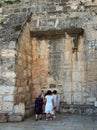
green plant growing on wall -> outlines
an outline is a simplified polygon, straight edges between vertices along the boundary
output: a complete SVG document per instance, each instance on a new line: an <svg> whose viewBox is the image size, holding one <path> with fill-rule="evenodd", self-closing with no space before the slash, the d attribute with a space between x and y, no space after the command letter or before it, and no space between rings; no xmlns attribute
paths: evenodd
<svg viewBox="0 0 97 130"><path fill-rule="evenodd" d="M0 2L0 7L1 9L2 5Z"/></svg>
<svg viewBox="0 0 97 130"><path fill-rule="evenodd" d="M21 25L17 25L16 27L15 25L15 31L20 31L21 29Z"/></svg>
<svg viewBox="0 0 97 130"><path fill-rule="evenodd" d="M20 2L20 0L4 0L4 2L8 4L12 4L16 2Z"/></svg>

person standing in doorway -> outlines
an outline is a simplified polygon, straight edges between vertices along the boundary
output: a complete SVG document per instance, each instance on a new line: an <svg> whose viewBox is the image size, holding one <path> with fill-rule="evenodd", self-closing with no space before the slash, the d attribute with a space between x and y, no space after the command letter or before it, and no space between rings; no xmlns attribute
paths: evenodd
<svg viewBox="0 0 97 130"><path fill-rule="evenodd" d="M54 101L54 116L52 117L56 118L56 114L57 106L58 99L57 90L54 90L53 92L53 96L52 94Z"/></svg>
<svg viewBox="0 0 97 130"><path fill-rule="evenodd" d="M43 99L43 103L45 100L44 90L41 90L41 96ZM45 104L43 104L43 115L45 112Z"/></svg>
<svg viewBox="0 0 97 130"><path fill-rule="evenodd" d="M35 118L37 122L39 118L40 121L42 119L43 107L43 102L44 104L43 99L41 96L41 94L39 94L37 98L36 96L35 103L35 109L34 107L35 111Z"/></svg>
<svg viewBox="0 0 97 130"><path fill-rule="evenodd" d="M45 98L45 110L46 116L46 120L48 120L50 114L51 117L53 109L54 105L54 101L51 90L48 90L46 95ZM51 119L52 119L53 118L51 118Z"/></svg>

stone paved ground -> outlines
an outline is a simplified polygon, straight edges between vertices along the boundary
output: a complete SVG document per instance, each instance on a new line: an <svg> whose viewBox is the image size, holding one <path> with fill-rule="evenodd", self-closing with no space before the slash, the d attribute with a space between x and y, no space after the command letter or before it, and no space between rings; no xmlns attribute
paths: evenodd
<svg viewBox="0 0 97 130"><path fill-rule="evenodd" d="M52 121L45 121L44 117L43 120L39 121L35 121L34 116L31 117L22 122L17 122L13 123L7 122L9 123L0 123L0 130L97 130L97 116L89 116L83 115L85 116L77 115L71 115L61 114L57 114L57 119L56 119Z"/></svg>

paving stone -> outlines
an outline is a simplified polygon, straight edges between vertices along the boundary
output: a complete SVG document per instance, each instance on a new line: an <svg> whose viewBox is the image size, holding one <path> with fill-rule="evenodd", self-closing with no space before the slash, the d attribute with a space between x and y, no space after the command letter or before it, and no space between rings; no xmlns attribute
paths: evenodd
<svg viewBox="0 0 97 130"><path fill-rule="evenodd" d="M97 130L97 116L89 116L73 115L66 115L66 118L63 117L65 117L64 114L57 114L57 118L55 120L51 121L45 121L45 119L44 117L42 121L37 121L36 123L35 118L33 114L33 117L26 119L22 122L6 123L0 123L0 130Z"/></svg>

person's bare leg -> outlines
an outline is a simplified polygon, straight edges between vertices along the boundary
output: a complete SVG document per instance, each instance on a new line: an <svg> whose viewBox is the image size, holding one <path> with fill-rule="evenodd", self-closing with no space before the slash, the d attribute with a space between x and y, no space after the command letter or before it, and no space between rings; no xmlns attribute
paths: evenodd
<svg viewBox="0 0 97 130"><path fill-rule="evenodd" d="M38 119L38 115L36 113L35 118L37 122Z"/></svg>
<svg viewBox="0 0 97 130"><path fill-rule="evenodd" d="M42 118L42 114L40 114L39 117L40 121Z"/></svg>
<svg viewBox="0 0 97 130"><path fill-rule="evenodd" d="M46 120L48 120L48 113L46 113Z"/></svg>

